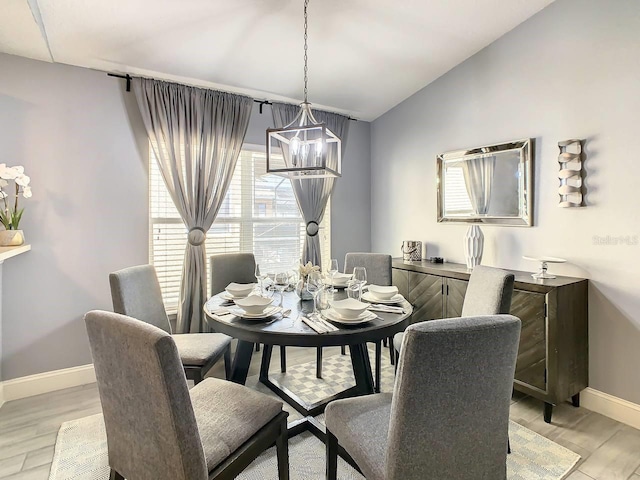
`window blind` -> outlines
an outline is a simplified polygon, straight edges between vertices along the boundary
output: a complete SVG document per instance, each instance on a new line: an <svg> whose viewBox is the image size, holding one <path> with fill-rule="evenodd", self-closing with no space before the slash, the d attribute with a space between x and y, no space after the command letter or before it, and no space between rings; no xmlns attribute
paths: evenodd
<svg viewBox="0 0 640 480"><path fill-rule="evenodd" d="M207 256L223 253L252 252L263 269L269 273L294 269L300 261L305 233L305 227L289 179L266 174L266 158L264 153L246 148L241 153L229 188L217 217L207 235L206 246ZM187 231L164 184L153 150L150 148L150 261L156 268L166 308L170 312L177 311L178 300L184 253L187 240ZM330 206L329 202L319 232L323 262L327 264L330 258Z"/></svg>
<svg viewBox="0 0 640 480"><path fill-rule="evenodd" d="M444 190L446 191L444 208L448 215L463 214L474 213L473 207L470 201L466 186L462 167L457 165L453 166L448 166L446 170Z"/></svg>

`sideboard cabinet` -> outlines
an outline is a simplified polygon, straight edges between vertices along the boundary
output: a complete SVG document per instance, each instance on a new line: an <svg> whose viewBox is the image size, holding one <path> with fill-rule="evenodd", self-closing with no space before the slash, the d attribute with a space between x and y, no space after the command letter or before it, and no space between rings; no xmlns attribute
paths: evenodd
<svg viewBox="0 0 640 480"><path fill-rule="evenodd" d="M545 401L544 420L550 423L553 406L569 398L578 407L580 391L588 386L588 281L584 279L560 276L542 281L533 279L529 272L509 271L515 275L514 293L512 299L511 314L521 319L522 327L514 383L514 389ZM470 273L465 265L452 263L434 264L427 261L406 262L401 259L393 259L392 282L414 307L411 323L460 316Z"/></svg>

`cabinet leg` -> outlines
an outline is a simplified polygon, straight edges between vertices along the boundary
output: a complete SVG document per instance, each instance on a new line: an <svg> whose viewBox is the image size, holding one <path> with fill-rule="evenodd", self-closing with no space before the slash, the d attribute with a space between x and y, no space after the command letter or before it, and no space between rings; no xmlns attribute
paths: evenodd
<svg viewBox="0 0 640 480"><path fill-rule="evenodd" d="M573 406L577 408L578 407L580 406L580 393L577 393L571 397L572 403Z"/></svg>
<svg viewBox="0 0 640 480"><path fill-rule="evenodd" d="M553 404L545 402L544 409L544 421L547 423L551 423Z"/></svg>

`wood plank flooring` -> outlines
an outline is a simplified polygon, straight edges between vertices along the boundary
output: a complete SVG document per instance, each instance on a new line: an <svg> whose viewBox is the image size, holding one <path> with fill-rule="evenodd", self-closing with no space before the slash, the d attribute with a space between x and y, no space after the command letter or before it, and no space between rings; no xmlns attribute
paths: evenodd
<svg viewBox="0 0 640 480"><path fill-rule="evenodd" d="M542 402L520 394L514 394L511 410L511 419L525 426L581 455L582 459L566 480L640 480L640 431L583 408L574 408L568 403L557 406L554 410L552 424L546 424L542 417ZM47 480L57 433L63 422L101 412L97 386L92 384L5 403L0 409L0 478L4 480ZM315 360L315 349L287 348L287 364L292 365ZM249 375L258 375L261 352L254 355ZM274 349L271 366L275 370L279 369L279 349ZM222 363L214 368L211 374L223 378ZM324 356L340 354L338 348L325 348Z"/></svg>

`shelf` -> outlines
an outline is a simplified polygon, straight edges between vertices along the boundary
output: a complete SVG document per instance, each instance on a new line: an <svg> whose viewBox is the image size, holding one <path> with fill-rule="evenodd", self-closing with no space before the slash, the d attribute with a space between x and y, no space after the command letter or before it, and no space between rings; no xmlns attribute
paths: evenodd
<svg viewBox="0 0 640 480"><path fill-rule="evenodd" d="M31 245L27 244L23 245L14 247L0 247L0 263L7 259L13 257L31 250Z"/></svg>

